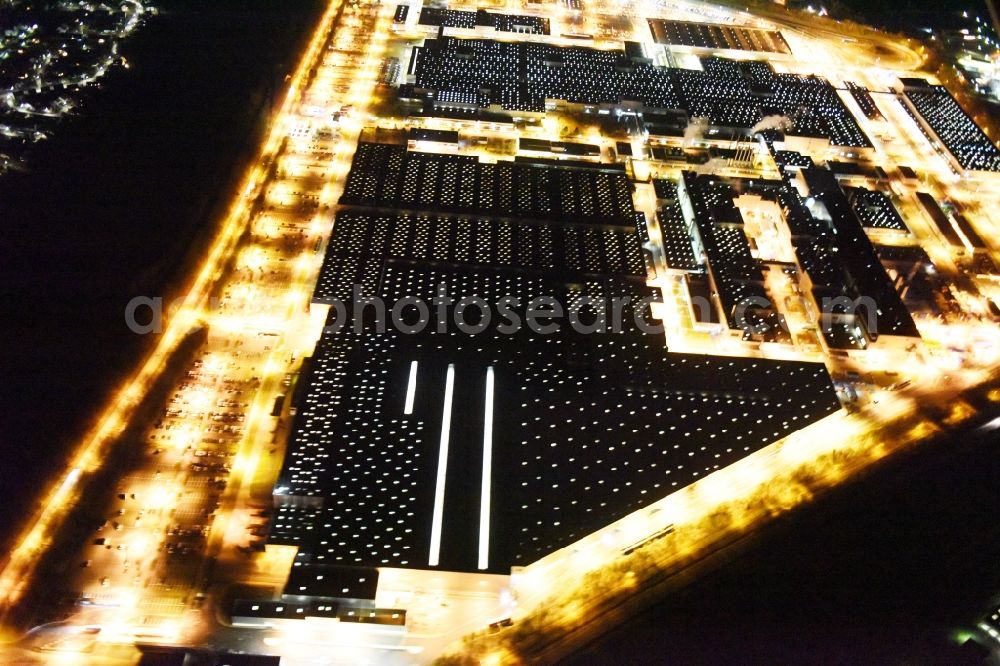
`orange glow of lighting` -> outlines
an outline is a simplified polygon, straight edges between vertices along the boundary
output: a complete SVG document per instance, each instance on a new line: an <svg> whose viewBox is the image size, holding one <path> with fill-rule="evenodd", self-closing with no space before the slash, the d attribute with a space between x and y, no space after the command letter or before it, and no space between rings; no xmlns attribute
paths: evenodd
<svg viewBox="0 0 1000 666"><path fill-rule="evenodd" d="M164 330L155 346L134 374L109 396L107 403L69 458L66 470L88 470L91 462L105 459L105 450L132 417L140 399L144 396L170 360L178 345L197 322L218 278L247 226L249 206L269 163L273 160L284 139L285 120L293 115L298 91L303 87L314 64L320 60L323 47L332 30L341 5L341 0L333 0L329 4L289 84L289 90L270 133L261 145L258 163L248 169L206 255L186 286L183 305L166 319ZM0 620L21 597L35 570L40 548L62 524L68 510L76 500L76 484L65 484L68 471L39 496L39 511L31 517L15 540L0 575Z"/></svg>

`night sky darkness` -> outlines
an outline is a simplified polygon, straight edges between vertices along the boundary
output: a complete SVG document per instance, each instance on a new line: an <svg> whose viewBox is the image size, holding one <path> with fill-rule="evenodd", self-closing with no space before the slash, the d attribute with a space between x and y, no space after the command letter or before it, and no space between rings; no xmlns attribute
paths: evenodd
<svg viewBox="0 0 1000 666"><path fill-rule="evenodd" d="M654 655L658 664L966 664L951 637L954 628L973 626L1000 591L1000 443L994 435L978 439L964 437L942 442L890 463L790 519L781 519L769 538L732 564L657 605L573 660L572 665L642 663Z"/></svg>
<svg viewBox="0 0 1000 666"><path fill-rule="evenodd" d="M984 0L839 0L839 4L872 23L896 30L916 29L928 25L942 25L942 21L946 24L952 19L947 18L948 13L961 13L964 9L988 19L989 14Z"/></svg>

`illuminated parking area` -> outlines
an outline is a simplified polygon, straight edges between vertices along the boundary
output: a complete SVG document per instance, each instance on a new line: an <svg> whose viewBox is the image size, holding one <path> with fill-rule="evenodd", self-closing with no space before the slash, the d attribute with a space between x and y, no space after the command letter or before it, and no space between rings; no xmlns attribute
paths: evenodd
<svg viewBox="0 0 1000 666"><path fill-rule="evenodd" d="M348 91L369 87L373 79L350 70L319 69L310 83L311 65L325 50L339 7L331 2L304 54L301 67L289 81L290 91L261 148L261 163L280 162L286 169L265 180L260 163L251 168L179 311L170 313L158 345L135 377L130 379L74 455L74 472L58 487L5 566L0 587L5 604L16 603L36 559L37 549L58 526L61 512L74 501L80 477L96 468L110 442L136 415L134 409L182 343L195 346L188 367L169 370L182 376L167 394L167 405L135 442L139 469L120 478L107 492L115 494L108 516L89 537L69 583L78 596L79 619L100 626L97 642L129 644L138 639L171 642L189 640L202 629L186 614L201 601L197 592L216 557L231 557L259 542L261 521L245 519L257 510L247 510L257 473L266 474L273 453L274 403L294 372L297 344L310 333L306 303L320 264L314 252L330 222L322 208L335 188L323 178L333 170L345 145L329 120L317 120L318 104L343 104L328 97L330 84L345 80ZM292 140L279 156L286 130ZM202 337L185 335L202 328Z"/></svg>

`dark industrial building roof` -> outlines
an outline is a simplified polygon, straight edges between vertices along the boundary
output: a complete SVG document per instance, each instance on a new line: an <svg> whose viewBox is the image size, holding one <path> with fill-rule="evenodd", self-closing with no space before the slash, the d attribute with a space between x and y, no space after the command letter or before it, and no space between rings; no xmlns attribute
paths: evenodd
<svg viewBox="0 0 1000 666"><path fill-rule="evenodd" d="M450 37L426 41L415 53L413 71L418 89L429 91L427 114L456 106L487 107L495 104L508 111L545 112L547 99L590 105L616 105L626 101L641 103L646 109L670 112L660 120L650 114L649 123L654 129L671 135L683 131L685 118L706 117L713 126L748 131L769 116L785 116L795 135L828 137L834 145L868 148L872 145L830 84L822 78L775 72L767 62L702 58L704 71L656 66L646 60L629 58L624 50L601 50L578 46L564 47L532 42L504 42L485 39L460 39Z"/></svg>
<svg viewBox="0 0 1000 666"><path fill-rule="evenodd" d="M599 321L599 304L621 299L622 328L586 334L573 330L563 316L557 331L505 330L507 319L496 310L476 335L430 324L417 333L377 328L370 307L360 326L328 327L318 344L278 485L270 542L298 545L303 570L312 576L324 566L356 567L355 572L386 566L508 573L511 566L527 564L840 408L824 365L669 353L662 334L644 331L658 293L645 285L644 218L631 208L631 187L623 174L572 168L484 163L469 157L409 153L395 146L361 143L342 201L356 208L338 213L314 300L325 303L349 297L353 284L390 305L418 297L429 304L443 291L456 300L475 296L489 307L512 298L508 312L523 320L530 301L547 296L591 325ZM426 320L417 308L402 308L399 314L409 326ZM399 209L416 207L439 211L447 206L450 214L423 214ZM486 315L475 305L465 322L480 323ZM482 497L487 490L491 501L481 523ZM460 306L444 306L450 321Z"/></svg>
<svg viewBox="0 0 1000 666"><path fill-rule="evenodd" d="M648 19L648 24L655 40L659 44L684 46L716 50L720 49L787 54L791 53L787 43L779 32L730 25L678 21L663 19Z"/></svg>

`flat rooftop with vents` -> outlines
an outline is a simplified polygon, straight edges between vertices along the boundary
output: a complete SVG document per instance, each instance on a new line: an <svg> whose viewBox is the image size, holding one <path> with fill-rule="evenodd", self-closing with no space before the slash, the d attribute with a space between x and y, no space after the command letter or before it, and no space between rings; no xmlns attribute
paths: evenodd
<svg viewBox="0 0 1000 666"><path fill-rule="evenodd" d="M471 157L410 152L397 145L362 143L354 160L312 302L349 304L355 283L390 306L404 298L432 301L442 290L456 301L475 295L491 306L509 298L509 312L524 321L528 302L548 296L586 325L598 322L596 300L622 299L621 329L583 334L556 316L557 331L505 330L509 319L495 314L487 323L479 306L463 307L463 321L482 325L476 334L430 325L416 333L378 328L369 306L360 326L327 327L315 350L274 499L276 510L268 542L298 547L299 578L330 566L341 575L345 569L370 582L370 571L386 567L508 574L512 567L528 564L839 409L831 380L823 364L671 353L662 333L649 330L660 295L647 285L643 245L648 239L644 216L633 209L630 183L621 171L510 162L487 164ZM399 315L412 327L424 317L416 308L402 308ZM452 302L444 311L450 322L460 306Z"/></svg>

